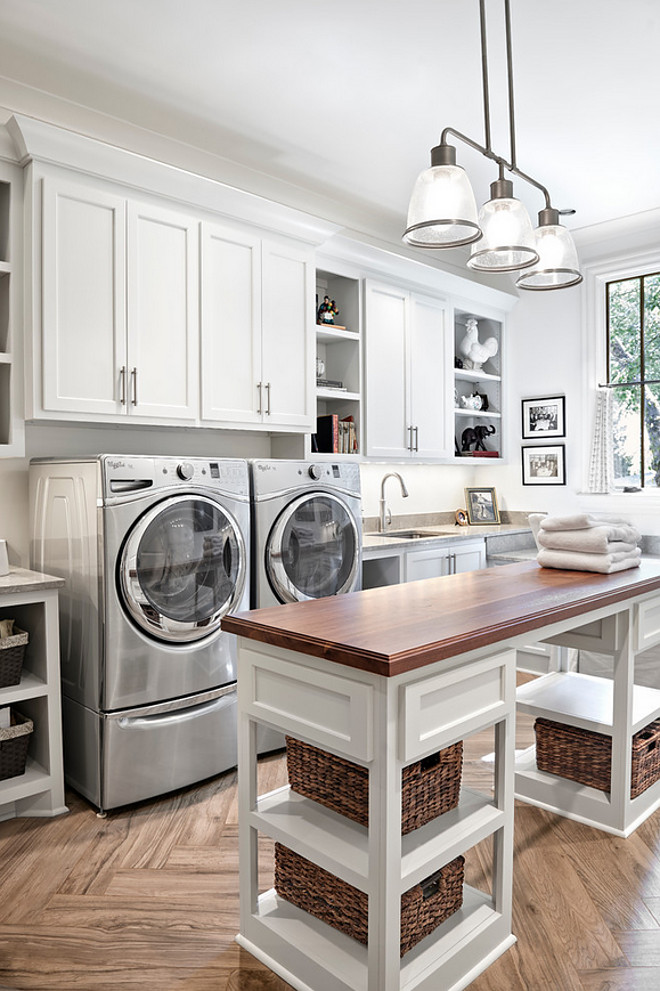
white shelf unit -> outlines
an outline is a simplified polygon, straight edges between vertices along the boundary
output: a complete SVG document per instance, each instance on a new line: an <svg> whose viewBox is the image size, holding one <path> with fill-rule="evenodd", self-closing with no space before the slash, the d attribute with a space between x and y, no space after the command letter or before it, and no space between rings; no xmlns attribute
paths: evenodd
<svg viewBox="0 0 660 991"><path fill-rule="evenodd" d="M497 353L486 361L480 369L454 368L454 408L455 454L462 452L463 445L462 438L466 428L494 427L494 431L487 434L484 438L485 449L499 452L498 460L502 458L503 433L502 426L502 408L503 394L502 381L503 317L488 316L461 308L454 308L454 357L466 361L459 347L466 335L468 319L473 318L477 320L478 340L482 345L488 338L495 338L498 346ZM475 394L488 396L488 409L473 410L463 407L461 400ZM474 462L494 460L490 458L472 458Z"/></svg>
<svg viewBox="0 0 660 991"><path fill-rule="evenodd" d="M650 644L660 642L660 629L656 620L660 614L660 596L655 594L641 599L626 608L570 631L543 639L564 649L559 652L559 669L521 686L517 691L517 708L520 712L612 737L611 787L608 793L537 769L535 746L516 758L515 789L518 798L617 835L628 836L660 805L660 779L632 800L630 793L633 736L660 716L660 690L634 684L635 658ZM570 647L595 649L613 657L614 679L602 678L568 670Z"/></svg>
<svg viewBox="0 0 660 991"><path fill-rule="evenodd" d="M463 662L445 662L390 679L240 638L239 643L239 831L241 891L241 926L237 941L299 991L460 991L516 940L511 933L511 906L515 652L494 653L492 646ZM264 795L257 794L256 737L258 724L269 725L369 768L369 821L378 823L378 829L365 828L284 787ZM402 838L400 816L400 785L403 766L488 727L493 728L496 756L493 795L463 788L459 806ZM274 889L258 894L258 836L261 832L369 895L369 946L363 945L279 897ZM487 837L493 840L494 864L491 893L465 885L462 907L399 959L400 895Z"/></svg>
<svg viewBox="0 0 660 991"><path fill-rule="evenodd" d="M19 685L0 688L0 707L9 706L32 720L35 727L31 733L25 774L0 781L0 820L21 816L54 816L69 811L65 805L62 746L58 618L58 593L55 589L17 591L0 595L0 619L13 618L19 628L30 633Z"/></svg>
<svg viewBox="0 0 660 991"><path fill-rule="evenodd" d="M0 457L22 457L24 453L24 430L22 372L22 340L23 336L21 298L19 279L21 251L20 211L21 203L21 174L17 167L0 162Z"/></svg>
<svg viewBox="0 0 660 991"><path fill-rule="evenodd" d="M360 455L362 443L362 378L360 298L360 280L358 276L339 274L326 268L318 268L316 278L317 310L326 295L337 304L339 312L336 318L336 326L317 324L315 328L316 358L325 365L322 377L317 374L316 397L317 416L334 413L341 420L353 417L358 448L357 452L342 452L314 451L310 440L310 455L315 458L317 453L322 457L355 457ZM318 383L319 378L340 382L341 388L326 387Z"/></svg>

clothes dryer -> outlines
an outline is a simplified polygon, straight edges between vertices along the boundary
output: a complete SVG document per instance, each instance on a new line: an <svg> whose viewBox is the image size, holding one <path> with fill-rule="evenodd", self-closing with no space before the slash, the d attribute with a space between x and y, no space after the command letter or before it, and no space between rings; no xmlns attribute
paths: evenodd
<svg viewBox="0 0 660 991"><path fill-rule="evenodd" d="M361 588L361 555L362 533L359 465L352 463L310 463L302 461L252 460L250 466L252 491L253 583L252 604L254 608L351 592Z"/></svg>
<svg viewBox="0 0 660 991"><path fill-rule="evenodd" d="M33 568L67 579L60 596L61 655L66 780L102 810L152 797L221 772L236 765L236 638L220 629L221 618L231 611L249 608L250 520L248 467L245 460L101 455L92 459L33 460L29 469Z"/></svg>

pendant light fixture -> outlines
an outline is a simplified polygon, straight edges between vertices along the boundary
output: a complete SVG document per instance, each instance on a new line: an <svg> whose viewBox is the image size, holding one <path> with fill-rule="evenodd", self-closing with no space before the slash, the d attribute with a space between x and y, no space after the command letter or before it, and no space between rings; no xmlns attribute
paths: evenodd
<svg viewBox="0 0 660 991"><path fill-rule="evenodd" d="M485 146L450 127L443 129L440 144L431 151L431 167L420 174L414 187L409 206L407 227L403 236L405 242L415 247L442 248L472 244L468 267L473 270L489 273L522 271L515 284L520 288L538 290L560 288L581 283L576 250L569 231L559 223L559 212L553 208L546 188L518 168L516 161L510 8L510 0L505 0L505 15L510 142L510 162L496 154L491 147L485 0L480 0L480 17ZM499 176L491 185L491 198L477 214L475 198L466 172L456 164L456 148L446 140L451 135L499 165ZM513 194L513 182L505 177L505 170L539 189L545 197L545 208L539 212L539 227L534 232L526 208Z"/></svg>

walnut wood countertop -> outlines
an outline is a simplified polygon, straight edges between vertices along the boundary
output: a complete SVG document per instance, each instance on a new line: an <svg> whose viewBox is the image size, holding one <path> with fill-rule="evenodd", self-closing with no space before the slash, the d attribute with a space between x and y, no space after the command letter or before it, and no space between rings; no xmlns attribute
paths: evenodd
<svg viewBox="0 0 660 991"><path fill-rule="evenodd" d="M660 561L646 561L640 567L609 575L541 568L535 561L373 589L344 595L254 610L225 617L221 628L237 635L386 676L393 676L479 647L529 633L548 625L660 589Z"/></svg>

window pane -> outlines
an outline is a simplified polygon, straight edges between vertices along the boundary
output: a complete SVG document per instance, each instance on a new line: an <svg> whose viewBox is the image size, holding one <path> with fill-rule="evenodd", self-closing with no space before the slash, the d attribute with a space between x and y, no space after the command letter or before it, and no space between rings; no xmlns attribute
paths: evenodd
<svg viewBox="0 0 660 991"><path fill-rule="evenodd" d="M660 484L660 385L646 386L645 399L644 424L644 440L645 486L657 488Z"/></svg>
<svg viewBox="0 0 660 991"><path fill-rule="evenodd" d="M641 485L640 391L639 386L613 389L613 437L615 482L619 485Z"/></svg>
<svg viewBox="0 0 660 991"><path fill-rule="evenodd" d="M644 278L644 338L645 360L645 379L660 379L660 275L657 274Z"/></svg>
<svg viewBox="0 0 660 991"><path fill-rule="evenodd" d="M640 313L641 283L639 278L608 284L609 312L609 382L637 381L640 377Z"/></svg>

